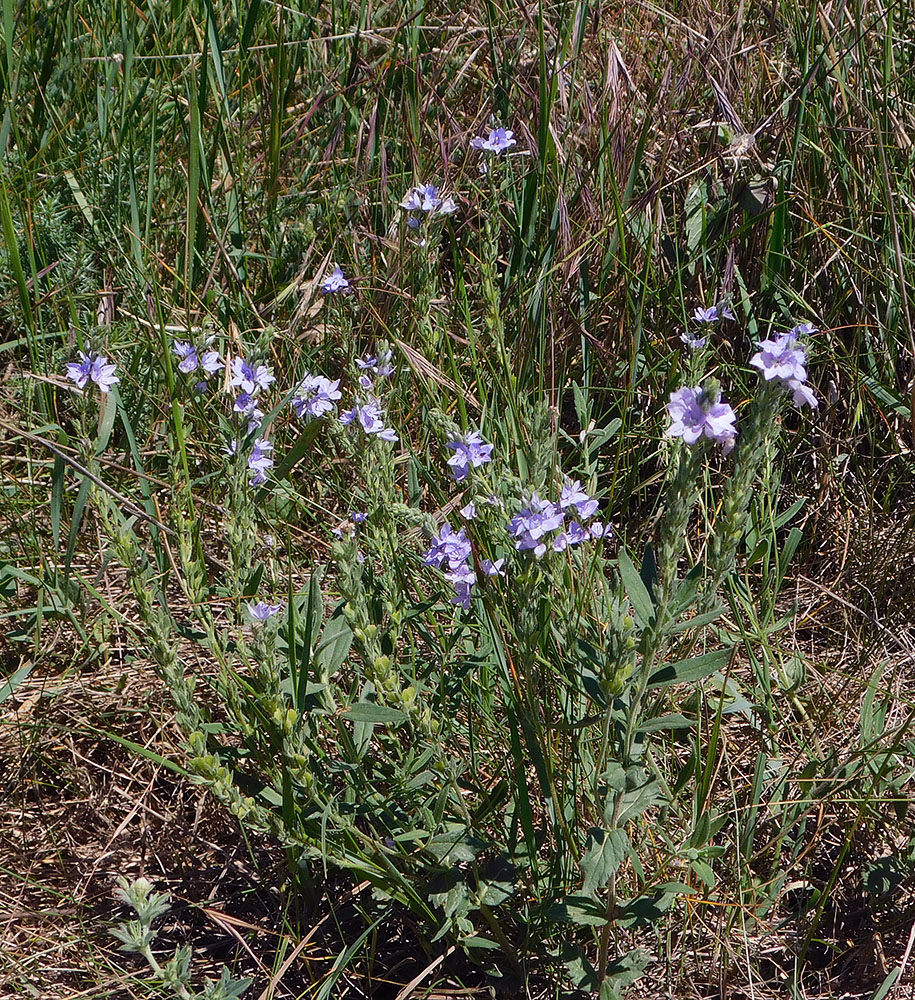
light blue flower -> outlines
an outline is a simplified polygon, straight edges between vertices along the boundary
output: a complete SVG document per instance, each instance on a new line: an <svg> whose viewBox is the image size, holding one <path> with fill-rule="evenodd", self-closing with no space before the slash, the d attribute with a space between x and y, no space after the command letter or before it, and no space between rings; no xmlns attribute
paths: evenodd
<svg viewBox="0 0 915 1000"><path fill-rule="evenodd" d="M200 367L207 375L212 374L220 370L223 364L221 356L215 351L207 351L200 355L197 348L189 342L174 341L173 346L173 352L180 360L178 367L181 372L187 374L195 372Z"/></svg>
<svg viewBox="0 0 915 1000"><path fill-rule="evenodd" d="M211 350L206 352L202 355L200 365L207 374L214 374L223 368L223 360L219 353Z"/></svg>
<svg viewBox="0 0 915 1000"><path fill-rule="evenodd" d="M588 495L581 487L580 481L576 480L563 487L560 497L559 506L564 511L568 511L569 508L574 507L579 516L584 519L591 517L598 510L599 502Z"/></svg>
<svg viewBox="0 0 915 1000"><path fill-rule="evenodd" d="M116 365L108 362L107 356L91 352L86 353L78 352L80 361L68 363L66 367L66 374L80 389L84 389L90 381L95 382L101 393L107 393L120 379L115 375Z"/></svg>
<svg viewBox="0 0 915 1000"><path fill-rule="evenodd" d="M431 545L423 557L423 564L442 568L446 561L450 570L455 570L469 559L471 552L471 543L463 527L456 533L447 522L442 527L439 536L433 538Z"/></svg>
<svg viewBox="0 0 915 1000"><path fill-rule="evenodd" d="M320 285L321 291L326 295L345 290L350 288L350 283L345 277L341 268L338 265L333 271Z"/></svg>
<svg viewBox="0 0 915 1000"><path fill-rule="evenodd" d="M306 373L298 389L298 395L291 400L291 405L299 418L318 418L334 409L335 402L341 398L341 393L339 389L340 380L332 381L322 376Z"/></svg>
<svg viewBox="0 0 915 1000"><path fill-rule="evenodd" d="M249 471L254 473L250 485L258 486L266 482L268 469L275 465L269 454L273 449L273 444L265 439L259 439L255 441L247 462Z"/></svg>
<svg viewBox="0 0 915 1000"><path fill-rule="evenodd" d="M491 461L493 445L485 442L479 432L473 431L463 437L447 442L446 446L456 453L447 461L452 468L456 482L461 482L466 478L471 467L477 468Z"/></svg>
<svg viewBox="0 0 915 1000"><path fill-rule="evenodd" d="M514 137L513 131L500 127L491 130L487 137L476 137L471 142L471 147L499 155L515 145L517 141Z"/></svg>
<svg viewBox="0 0 915 1000"><path fill-rule="evenodd" d="M791 391L794 404L799 408L806 405L816 409L818 406L818 400L813 390L804 382L796 380L790 380L786 383L786 387Z"/></svg>
<svg viewBox="0 0 915 1000"><path fill-rule="evenodd" d="M196 347L188 342L182 342L176 341L173 345L173 350L176 356L181 359L178 366L179 370L184 373L190 373L195 371L199 365L199 360Z"/></svg>
<svg viewBox="0 0 915 1000"><path fill-rule="evenodd" d="M723 303L720 303L706 308L702 307L698 307L694 312L693 319L698 322L705 324L711 324L719 321L723 319L734 320L735 317L731 309Z"/></svg>
<svg viewBox="0 0 915 1000"><path fill-rule="evenodd" d="M363 403L357 403L350 409L342 413L339 418L340 423L347 425L358 423L367 435L377 435L380 439L390 443L394 443L399 439L392 428L386 427L384 421L384 412L379 400L370 399Z"/></svg>
<svg viewBox="0 0 915 1000"><path fill-rule="evenodd" d="M409 189L399 206L406 211L421 211L427 213L433 213L442 203L438 188L433 185L418 185Z"/></svg>
<svg viewBox="0 0 915 1000"><path fill-rule="evenodd" d="M253 395L259 390L265 390L276 380L269 368L263 365L257 365L241 357L235 357L232 362L232 385L241 388L242 392Z"/></svg>
<svg viewBox="0 0 915 1000"><path fill-rule="evenodd" d="M257 602L248 602L246 606L251 618L258 622L264 622L278 613L282 608L281 604L274 605L261 601Z"/></svg>
<svg viewBox="0 0 915 1000"><path fill-rule="evenodd" d="M481 563L482 572L488 577L494 577L505 576L504 568L505 558L500 558L494 561L491 561L487 559L483 559Z"/></svg>
<svg viewBox="0 0 915 1000"><path fill-rule="evenodd" d="M713 399L702 387L685 387L672 393L667 409L672 422L665 435L669 437L680 437L688 444L694 444L703 437L722 444L724 453L728 454L733 447L736 436L736 415L730 405Z"/></svg>
<svg viewBox="0 0 915 1000"><path fill-rule="evenodd" d="M533 551L536 557L540 558L547 550L547 543L543 537L562 528L565 516L559 505L542 499L535 493L530 498L529 505L512 518L506 527L508 534L513 537L517 551Z"/></svg>
<svg viewBox="0 0 915 1000"><path fill-rule="evenodd" d="M764 379L768 381L776 379L786 384L791 380L802 382L806 381L806 350L799 342L797 335L793 332L779 334L775 339L767 339L757 342L761 350L750 359L750 364L759 369Z"/></svg>
<svg viewBox="0 0 915 1000"><path fill-rule="evenodd" d="M695 335L687 331L681 334L680 340L691 350L699 350L705 347L708 341L707 337Z"/></svg>

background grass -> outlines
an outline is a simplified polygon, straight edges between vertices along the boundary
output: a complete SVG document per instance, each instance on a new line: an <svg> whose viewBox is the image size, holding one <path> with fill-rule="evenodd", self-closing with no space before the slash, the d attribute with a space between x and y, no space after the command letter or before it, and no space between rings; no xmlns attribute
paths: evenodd
<svg viewBox="0 0 915 1000"><path fill-rule="evenodd" d="M154 728L136 711L157 688L131 641L128 587L105 561L83 480L67 460L84 460L60 372L76 346L99 334L119 361L126 410L101 461L108 485L140 499L147 514L168 522L173 443L183 449L197 508L218 519L221 503L205 472L219 459L216 436L184 437L185 415L159 392L172 338L189 329L267 345L277 368L332 367L382 338L438 347L422 386L422 404L510 409L515 400L545 393L557 424L574 438L584 418L620 428L592 454L614 520L632 543L650 536L659 489L658 412L685 365L679 337L694 307L730 295L739 321L724 327L718 358L734 404L747 399L749 342L771 328L808 320L820 328L810 372L824 402L816 419L788 418L779 480L759 502L746 588L735 590L729 628L744 641L739 674L755 693L759 714L722 717L706 704L706 727L671 752L694 791L691 817L666 817L648 836L694 824L709 807L740 820L714 887L707 885L655 949L662 961L650 987L671 996L779 993L871 996L900 963L912 918L909 790L915 501L912 474L915 32L908 4L472 4L456 10L418 4L170 2L15 5L6 0L0 50L0 171L3 491L0 582L5 618L2 759L9 800L3 906L10 995L110 995L134 995L93 911L123 866L139 865L201 903L191 877L161 844L200 828L185 809L160 804L194 795L159 759L172 757L167 708ZM467 145L494 120L516 130L519 142L500 210L500 312L515 365L509 374L479 348L487 305L468 262L486 225L487 188ZM462 203L426 306L422 274L404 267L396 224L400 197L417 179L445 185ZM346 470L311 468L307 501L286 490L289 553L306 569L327 556L322 526L350 510ZM241 913L262 931L219 925L225 948L251 933L237 960L263 978L322 916L293 914L274 891ZM241 897L227 873L271 856L219 820L205 856L227 859L210 886L228 910ZM276 995L300 995L329 972L348 935L348 916L322 923L324 955L284 973ZM407 982L389 948L370 940L333 989L359 996L383 952L383 978ZM358 278L358 303L341 319L314 291L330 260ZM74 851L74 832L96 823L112 834ZM795 544L776 518L803 497ZM418 402L403 383L398 413L406 423ZM58 971L37 973L34 955L59 954ZM215 413L205 400L189 419L200 429ZM567 386L583 386L586 414Z"/></svg>

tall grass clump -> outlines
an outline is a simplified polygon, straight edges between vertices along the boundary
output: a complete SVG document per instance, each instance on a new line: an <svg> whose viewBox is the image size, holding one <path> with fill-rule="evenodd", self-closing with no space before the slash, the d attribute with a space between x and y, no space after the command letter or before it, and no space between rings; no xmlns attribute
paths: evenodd
<svg viewBox="0 0 915 1000"><path fill-rule="evenodd" d="M149 3L142 9L108 0L86 13L25 8L4 25L1 209L6 264L0 301L18 393L0 428L27 451L3 509L23 558L2 594L36 596L13 610L14 640L36 650L58 622L96 649L115 631L152 662L173 709L182 769L285 859L284 892L298 914L314 913L341 883L356 896L341 953L320 976L319 996L331 996L347 969L397 936L420 976L440 968L506 994L623 996L649 968L684 977L694 955L743 953L740 977L801 990L841 947L838 886L852 880L876 913L901 885L847 869L855 854L907 864L892 831L912 769L908 710L863 638L848 718L809 687L824 665L817 606L800 611L802 580L823 600L835 590L810 579L830 557L820 524L837 495L871 483L871 517L905 497L911 461L898 455L910 393L908 184L887 94L906 83L892 36L899 12L709 9L701 27L658 7L611 13L587 3L503 10L490 2L446 16L420 5ZM159 963L151 926L167 905L147 882L121 885L139 919L115 931L165 986L191 996L190 951ZM246 986L227 972L202 995L238 995ZM836 137L845 129L872 129L874 145ZM117 579L117 600L98 586L102 573Z"/></svg>

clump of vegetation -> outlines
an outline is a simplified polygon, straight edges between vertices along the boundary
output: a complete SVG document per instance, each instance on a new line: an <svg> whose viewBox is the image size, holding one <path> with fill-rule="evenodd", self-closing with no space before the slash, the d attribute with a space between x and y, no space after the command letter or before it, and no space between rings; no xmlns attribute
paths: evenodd
<svg viewBox="0 0 915 1000"><path fill-rule="evenodd" d="M304 966L301 990L343 996L349 980L463 984L508 995L639 995L650 981L684 997L705 978L738 989L827 996L833 982L883 996L902 976L890 911L907 905L911 825L904 791L913 774L908 693L890 667L911 660L907 534L897 523L911 496L908 200L905 103L886 100L907 85L904 14L778 8L689 25L667 12L480 8L445 17L397 3L370 10L331 2L314 11L150 2L142 12L111 0L88 15L27 9L7 27L5 142L9 167L0 187L8 286L1 287L14 395L0 420L11 462L3 507L2 591L12 626L5 693L25 740L21 808L36 794L44 716L22 725L19 712L42 669L74 677L85 651L127 672L149 661L174 711L152 744L92 723L92 732L170 770L177 787L203 786L238 822L239 833L286 862L268 922L282 921L283 944L271 960L283 975L309 921L337 920L342 951ZM165 899L145 880L121 886L139 919L115 933L147 961L159 986L191 997L191 950L160 963L151 926ZM202 995L240 995L247 983L226 968ZM49 637L69 653L38 669L35 655Z"/></svg>
<svg viewBox="0 0 915 1000"><path fill-rule="evenodd" d="M111 932L122 942L121 951L138 953L146 960L160 989L165 994L185 1000L229 1000L244 995L251 983L250 979L234 980L225 966L218 981L209 980L200 993L191 993L190 982L191 949L186 946L177 949L171 959L163 965L156 958L151 948L158 933L153 923L169 911L171 903L169 894L155 892L151 883L144 877L131 882L121 877L119 881L118 898L135 912L136 918L115 926Z"/></svg>

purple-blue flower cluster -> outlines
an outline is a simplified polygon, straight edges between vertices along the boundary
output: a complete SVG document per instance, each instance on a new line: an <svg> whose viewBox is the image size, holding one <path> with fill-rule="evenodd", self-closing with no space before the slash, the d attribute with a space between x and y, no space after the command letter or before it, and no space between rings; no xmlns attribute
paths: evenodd
<svg viewBox="0 0 915 1000"><path fill-rule="evenodd" d="M470 468L477 468L491 461L493 445L486 442L478 431L472 431L466 435L447 442L447 447L455 452L448 460L448 465L452 468L455 480L460 483L467 478Z"/></svg>
<svg viewBox="0 0 915 1000"><path fill-rule="evenodd" d="M818 407L818 401L812 389L806 383L807 378L806 361L806 346L799 340L803 336L808 336L817 330L810 324L800 324L788 332L777 335L774 339L767 339L757 342L760 349L751 359L750 364L758 369L766 381L776 380L791 392L795 405L799 406L808 405L814 408Z"/></svg>
<svg viewBox="0 0 915 1000"><path fill-rule="evenodd" d="M203 374L204 380L208 375L215 374L223 367L223 360L217 351L211 350L200 352L196 346L189 342L174 341L173 346L173 353L180 359L178 367L182 373L189 374L200 370Z"/></svg>
<svg viewBox="0 0 915 1000"><path fill-rule="evenodd" d="M727 455L733 449L736 437L736 415L730 405L720 401L716 394L711 394L701 387L684 387L672 393L667 409L672 422L666 433L667 437L681 437L686 444L694 444L704 437L722 445L723 454Z"/></svg>
<svg viewBox="0 0 915 1000"><path fill-rule="evenodd" d="M78 352L80 361L68 363L66 367L66 375L81 389L85 389L89 381L94 382L102 393L108 393L114 384L120 381L119 377L115 375L116 365L109 362L105 355L95 353L91 351L87 353Z"/></svg>
<svg viewBox="0 0 915 1000"><path fill-rule="evenodd" d="M374 398L370 398L362 403L355 403L352 408L342 413L339 418L340 423L347 425L355 423L360 426L366 435L376 436L380 439L390 443L398 442L398 436L392 428L385 426L385 414L380 401Z"/></svg>
<svg viewBox="0 0 915 1000"><path fill-rule="evenodd" d="M512 518L505 528L519 551L532 551L537 558L541 557L551 548L557 553L580 544L591 538L598 539L608 537L611 533L610 527L600 522L584 523L598 511L599 503L582 489L580 482L576 480L563 487L558 503L544 500L536 492L531 495L528 505Z"/></svg>
<svg viewBox="0 0 915 1000"><path fill-rule="evenodd" d="M432 539L431 545L423 557L423 565L434 566L442 571L446 579L454 585L455 594L451 602L468 610L470 605L471 587L477 583L477 576L471 562L472 544L463 527L456 533L447 522L442 527L440 534ZM504 576L504 558L493 561L484 558L480 564L481 571L488 577Z"/></svg>
<svg viewBox="0 0 915 1000"><path fill-rule="evenodd" d="M299 418L318 418L334 409L336 401L340 399L342 394L339 390L340 379L332 381L322 376L306 373L299 386L297 395L291 401L291 405Z"/></svg>
<svg viewBox="0 0 915 1000"><path fill-rule="evenodd" d="M237 390L231 409L247 421L244 437L252 436L262 425L264 413L258 406L260 395L277 381L270 368L239 355L230 362L231 386ZM341 397L340 382L306 372L291 403L292 408L300 418L318 418L333 410ZM81 390L93 381L105 394L119 381L115 367L104 355L79 352L79 361L67 363L66 374ZM396 431L386 425L383 406L377 398L371 397L358 401L338 418L345 425L357 423L365 433L390 443L398 442ZM201 372L204 378L220 370L225 363L217 351L209 350L202 351L191 342L175 341L171 349L179 360L178 369L185 374ZM249 442L250 449L245 460L253 487L266 483L268 471L274 466L272 442L262 435ZM395 372L390 349L382 349L377 355L360 359L357 363L362 372L360 383L365 388L372 388L372 376L383 378ZM225 451L228 456L238 455L243 443L242 437L230 439ZM198 391L206 391L206 382L198 382Z"/></svg>

